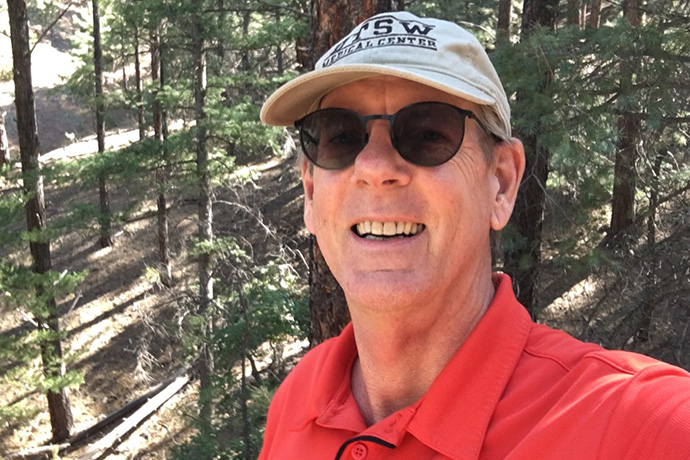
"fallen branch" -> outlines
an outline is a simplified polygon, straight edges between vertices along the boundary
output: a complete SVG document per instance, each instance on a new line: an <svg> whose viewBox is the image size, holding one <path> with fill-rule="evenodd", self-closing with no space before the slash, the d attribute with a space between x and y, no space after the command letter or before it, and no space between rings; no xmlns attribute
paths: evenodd
<svg viewBox="0 0 690 460"><path fill-rule="evenodd" d="M50 445L27 449L17 452L8 454L5 458L7 460L18 460L32 457L44 454L54 454L63 449L69 446L69 444L62 444L58 445Z"/></svg>
<svg viewBox="0 0 690 460"><path fill-rule="evenodd" d="M91 446L89 450L77 460L90 460L103 453L124 436L160 407L169 399L184 387L189 381L189 375L184 375L176 378L165 388L147 402L116 428L103 438Z"/></svg>
<svg viewBox="0 0 690 460"><path fill-rule="evenodd" d="M189 371L189 366L185 366L180 369L172 376L162 381L150 389L143 395L131 401L124 406L109 414L97 423L89 428L81 432L74 435L68 440L69 444L69 450L73 450L86 440L110 425L134 412L144 405L164 388L168 386L181 376L186 376Z"/></svg>

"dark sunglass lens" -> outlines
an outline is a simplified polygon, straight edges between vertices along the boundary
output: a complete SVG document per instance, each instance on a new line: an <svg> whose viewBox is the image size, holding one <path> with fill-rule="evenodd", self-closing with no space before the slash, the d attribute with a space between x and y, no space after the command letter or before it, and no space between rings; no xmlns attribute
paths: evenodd
<svg viewBox="0 0 690 460"><path fill-rule="evenodd" d="M308 158L318 166L325 169L342 169L352 164L366 142L366 127L356 113L342 109L324 109L315 112L306 117L301 124L301 140L304 151Z"/></svg>
<svg viewBox="0 0 690 460"><path fill-rule="evenodd" d="M464 131L465 116L455 107L442 103L420 103L407 107L398 113L393 126L393 136L396 148L403 158L415 164L422 166L436 166L444 163L452 158L459 149L463 139Z"/></svg>

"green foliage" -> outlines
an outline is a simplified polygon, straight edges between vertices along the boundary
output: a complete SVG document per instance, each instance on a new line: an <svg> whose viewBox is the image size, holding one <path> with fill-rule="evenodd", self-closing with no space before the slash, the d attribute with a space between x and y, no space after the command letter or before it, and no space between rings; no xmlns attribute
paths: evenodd
<svg viewBox="0 0 690 460"><path fill-rule="evenodd" d="M199 433L188 443L173 450L174 458L217 459L233 459L244 458L248 450L256 456L261 442L267 409L278 382L272 375L262 377L253 373L253 384L243 384L242 369L249 359L254 362L267 360L277 365L270 355L284 340L304 337L307 329L308 315L305 296L290 266L276 261L259 266L251 255L239 246L233 237L218 238L213 244L196 245L197 253L212 253L217 261L217 272L222 273L222 283L217 284L216 304L220 314L215 321L223 324L215 333L211 343L216 361L213 394L201 396L215 401L216 413L212 426L199 425ZM207 320L199 315L191 315L185 319L191 349L195 350Z"/></svg>
<svg viewBox="0 0 690 460"><path fill-rule="evenodd" d="M52 271L42 274L35 273L30 267L2 260L0 264L0 311L5 314L14 310L19 310L34 321L36 328L20 329L16 335L0 338L0 356L4 362L12 364L0 371L0 382L8 386L22 385L42 393L50 391L56 392L65 387L75 387L83 383L83 374L72 369L63 375L60 369L66 362L52 353L54 344L65 339L65 334L47 327L57 319L58 311L53 299L64 298L74 292L75 287L84 280L86 273L59 273ZM0 418L15 418L17 422L36 415L36 410L19 405L3 408L0 414ZM33 365L40 356L41 367L40 371Z"/></svg>

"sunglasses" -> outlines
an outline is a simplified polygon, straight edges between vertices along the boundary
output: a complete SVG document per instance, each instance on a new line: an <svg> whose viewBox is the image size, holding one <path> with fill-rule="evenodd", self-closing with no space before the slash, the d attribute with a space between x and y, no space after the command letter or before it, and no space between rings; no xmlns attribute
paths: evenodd
<svg viewBox="0 0 690 460"><path fill-rule="evenodd" d="M367 126L368 121L381 119L389 121L392 145L405 160L416 165L429 167L438 166L450 160L460 148L464 138L466 117L474 119L485 131L489 132L472 112L442 102L419 102L404 107L392 115L379 114L364 116L354 111L341 108L328 108L315 111L296 121L294 126L299 130L301 146L306 156L318 167L330 170L338 170L350 167L369 141Z"/></svg>

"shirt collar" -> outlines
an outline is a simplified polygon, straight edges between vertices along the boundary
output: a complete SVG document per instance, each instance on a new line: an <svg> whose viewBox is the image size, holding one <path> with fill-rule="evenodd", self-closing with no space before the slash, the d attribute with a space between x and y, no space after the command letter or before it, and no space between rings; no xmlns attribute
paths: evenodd
<svg viewBox="0 0 690 460"><path fill-rule="evenodd" d="M321 426L350 431L354 434L372 434L395 445L399 444L406 432L438 452L452 459L465 460L478 458L490 420L517 363L528 337L531 324L530 315L516 300L512 290L510 277L496 273L494 280L497 286L494 298L486 313L465 342L434 382L427 393L416 403L396 413L367 429L352 396L350 385L351 369L357 355L353 329L351 323L345 328L319 363L317 376L312 380L318 389L310 399L306 417L298 422L302 427L314 421Z"/></svg>
<svg viewBox="0 0 690 460"><path fill-rule="evenodd" d="M479 456L487 429L495 408L499 401L519 360L528 337L531 325L530 315L517 301L513 293L510 279L507 275L499 274L494 276L497 287L493 301L482 319L465 342L419 402L417 413L407 430L421 441L449 458L458 459L475 459Z"/></svg>

